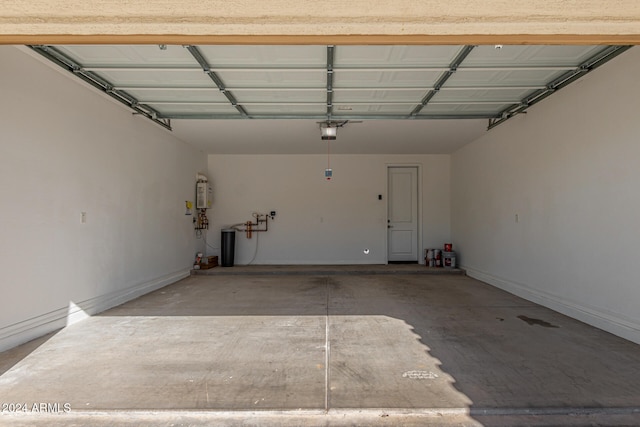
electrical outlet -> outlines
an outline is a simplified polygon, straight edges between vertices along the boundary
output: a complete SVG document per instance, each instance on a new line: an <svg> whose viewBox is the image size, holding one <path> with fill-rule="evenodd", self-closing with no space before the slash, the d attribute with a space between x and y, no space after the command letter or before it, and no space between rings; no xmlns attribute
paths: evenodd
<svg viewBox="0 0 640 427"><path fill-rule="evenodd" d="M85 212L81 212L81 223L84 224L87 222L87 213Z"/></svg>

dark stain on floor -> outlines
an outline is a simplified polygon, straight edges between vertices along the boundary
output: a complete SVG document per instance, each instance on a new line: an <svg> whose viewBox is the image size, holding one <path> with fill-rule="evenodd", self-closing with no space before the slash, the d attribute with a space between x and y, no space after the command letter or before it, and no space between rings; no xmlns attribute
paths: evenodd
<svg viewBox="0 0 640 427"><path fill-rule="evenodd" d="M526 316L522 315L519 315L518 318L524 321L530 325L537 325L549 328L559 328L559 326L555 325L540 319L530 318Z"/></svg>

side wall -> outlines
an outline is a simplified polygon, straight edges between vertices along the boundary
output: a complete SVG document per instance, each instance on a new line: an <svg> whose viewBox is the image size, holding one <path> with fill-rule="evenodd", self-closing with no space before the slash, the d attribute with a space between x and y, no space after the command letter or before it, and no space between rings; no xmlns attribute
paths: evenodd
<svg viewBox="0 0 640 427"><path fill-rule="evenodd" d="M209 155L209 173L213 191L212 228L208 235L208 254L220 254L220 228L251 220L253 212L268 213L274 209L277 213L275 220L269 222L269 232L255 234L250 240L242 233L236 233L236 264L272 264L386 264L387 165L418 165L420 169L421 210L422 218L420 247L439 247L450 238L450 202L449 198L450 160L449 155L332 155L333 180L328 183L323 177L327 159L325 155Z"/></svg>
<svg viewBox="0 0 640 427"><path fill-rule="evenodd" d="M452 155L452 238L469 275L636 342L640 342L640 284L637 267L640 240L640 166L640 122L639 118L640 80L636 77L640 64L640 48L636 47L534 107L526 114L506 122Z"/></svg>
<svg viewBox="0 0 640 427"><path fill-rule="evenodd" d="M69 322L96 313L188 275L195 252L204 248L192 229L191 218L184 215L184 201L194 199L196 173L206 171L206 157L175 138L167 131L122 107L80 83L41 63L23 48L0 46L0 94L0 115L2 139L0 146L0 233L0 351L64 326ZM81 212L86 212L86 223L81 223Z"/></svg>

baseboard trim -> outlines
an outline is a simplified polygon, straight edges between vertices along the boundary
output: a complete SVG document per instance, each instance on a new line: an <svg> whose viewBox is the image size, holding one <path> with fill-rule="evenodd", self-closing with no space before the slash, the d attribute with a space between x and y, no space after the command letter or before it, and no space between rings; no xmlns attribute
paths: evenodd
<svg viewBox="0 0 640 427"><path fill-rule="evenodd" d="M464 265L460 267L471 277L548 308L633 342L640 344L640 322L606 313L596 307L586 306L573 301L566 300L559 296L531 288L519 283L502 278L469 266Z"/></svg>
<svg viewBox="0 0 640 427"><path fill-rule="evenodd" d="M147 281L133 285L124 289L102 295L79 302L75 301L67 307L60 308L52 311L8 326L0 329L0 352L9 349L70 325L90 316L94 315L153 291L176 282L190 275L190 269L182 270Z"/></svg>

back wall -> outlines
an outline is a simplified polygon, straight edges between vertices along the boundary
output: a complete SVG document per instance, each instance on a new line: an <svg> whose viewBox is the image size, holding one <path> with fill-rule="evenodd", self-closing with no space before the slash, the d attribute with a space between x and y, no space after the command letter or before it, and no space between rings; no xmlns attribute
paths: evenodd
<svg viewBox="0 0 640 427"><path fill-rule="evenodd" d="M213 205L210 214L213 225L207 237L209 255L218 255L220 250L220 230L230 225L251 220L253 212L268 213L274 209L277 213L275 220L269 222L269 232L257 233L249 240L241 232L236 235L236 264L246 264L252 261L256 264L386 264L386 211L387 207L386 186L386 165L419 165L421 173L420 183L422 222L419 247L439 247L450 238L449 155L332 155L333 180L328 182L324 178L324 171L327 165L327 155L209 155L209 175L213 191ZM383 200L378 200L378 194L383 194ZM369 249L369 254L364 254L364 249Z"/></svg>

